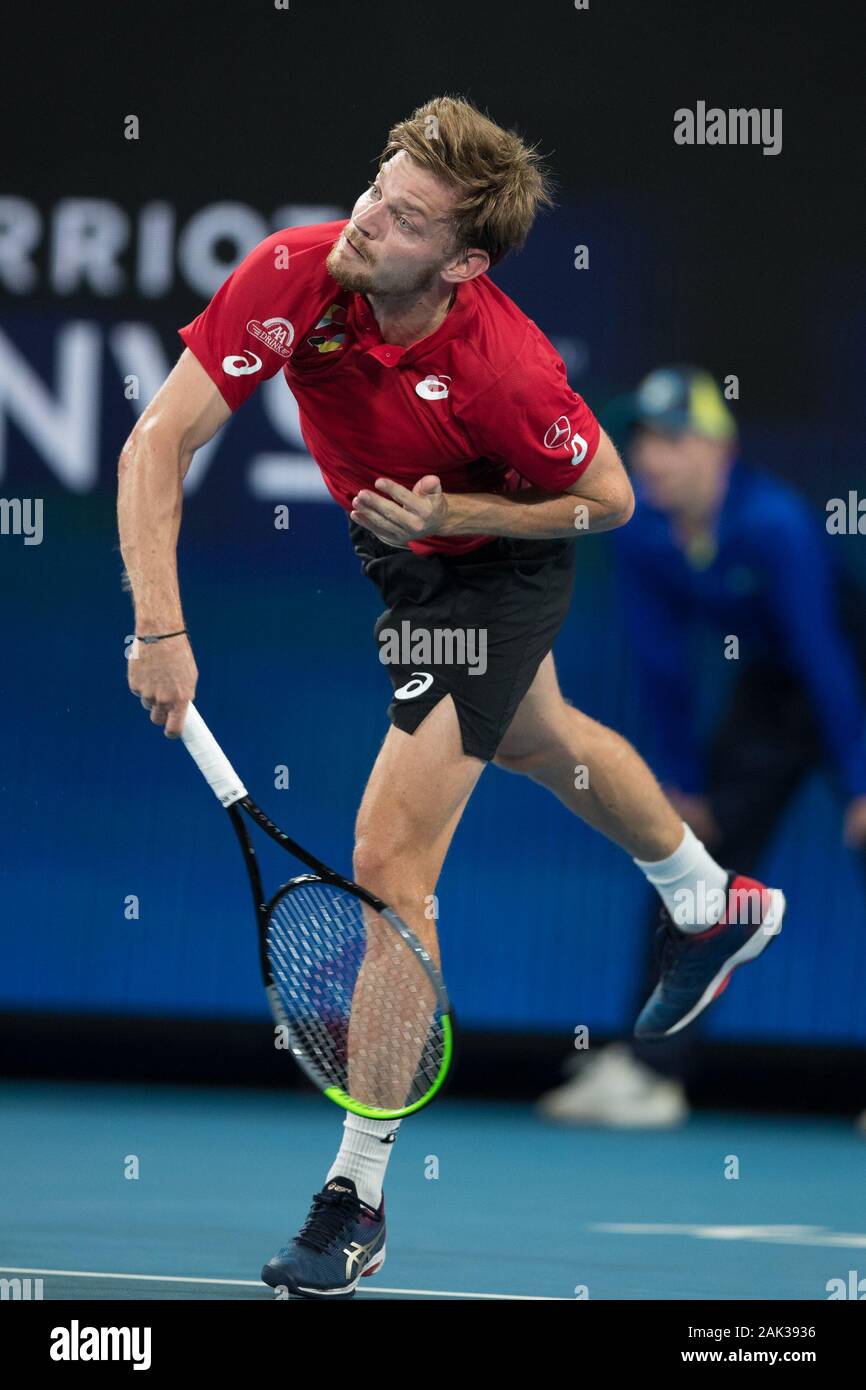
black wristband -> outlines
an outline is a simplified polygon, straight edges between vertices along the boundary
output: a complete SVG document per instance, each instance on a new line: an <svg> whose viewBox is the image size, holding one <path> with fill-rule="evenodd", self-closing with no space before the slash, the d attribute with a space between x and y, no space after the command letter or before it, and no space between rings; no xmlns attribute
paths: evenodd
<svg viewBox="0 0 866 1390"><path fill-rule="evenodd" d="M152 644L170 637L187 634L187 630L183 629L171 633L156 635L141 636L136 634L136 640L146 644Z"/></svg>

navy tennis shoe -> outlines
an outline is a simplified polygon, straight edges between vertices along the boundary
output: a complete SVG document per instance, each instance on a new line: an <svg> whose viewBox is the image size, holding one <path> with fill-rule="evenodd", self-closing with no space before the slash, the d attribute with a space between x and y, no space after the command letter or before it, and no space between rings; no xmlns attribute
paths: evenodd
<svg viewBox="0 0 866 1390"><path fill-rule="evenodd" d="M732 873L728 875L726 911L718 923L699 933L686 933L677 927L666 908L662 908L662 924L657 931L657 949L660 968L659 982L637 1019L634 1030L635 1037L651 1039L667 1037L686 1027L723 991L736 967L756 958L780 931L785 908L785 899L781 890L769 888L753 879Z"/></svg>
<svg viewBox="0 0 866 1390"><path fill-rule="evenodd" d="M314 1196L310 1212L298 1235L272 1257L263 1268L261 1277L266 1284L300 1298L348 1299L353 1297L359 1280L380 1270L385 1260L384 1194L377 1211L358 1198L355 1184L350 1178L334 1177Z"/></svg>

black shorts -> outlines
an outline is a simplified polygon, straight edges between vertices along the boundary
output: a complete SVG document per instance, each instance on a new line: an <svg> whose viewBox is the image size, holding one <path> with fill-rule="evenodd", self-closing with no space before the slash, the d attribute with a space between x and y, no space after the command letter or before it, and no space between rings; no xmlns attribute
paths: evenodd
<svg viewBox="0 0 866 1390"><path fill-rule="evenodd" d="M380 657L395 690L388 712L394 726L412 735L438 701L450 693L455 703L465 754L491 761L568 612L574 585L574 541L570 539L538 540L498 538L465 554L423 556L387 545L350 519L350 535L364 572L379 590L386 605L374 628Z"/></svg>

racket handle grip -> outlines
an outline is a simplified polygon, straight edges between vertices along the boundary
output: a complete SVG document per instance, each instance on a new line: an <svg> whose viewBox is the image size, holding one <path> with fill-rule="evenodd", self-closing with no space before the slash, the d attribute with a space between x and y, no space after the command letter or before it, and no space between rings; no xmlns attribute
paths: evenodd
<svg viewBox="0 0 866 1390"><path fill-rule="evenodd" d="M225 808L247 796L247 790L243 784L194 705L189 703L181 736L183 743L216 796Z"/></svg>

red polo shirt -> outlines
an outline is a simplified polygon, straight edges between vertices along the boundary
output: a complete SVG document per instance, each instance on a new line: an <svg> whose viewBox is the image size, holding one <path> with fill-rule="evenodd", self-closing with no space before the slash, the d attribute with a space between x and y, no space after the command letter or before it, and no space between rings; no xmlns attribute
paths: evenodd
<svg viewBox="0 0 866 1390"><path fill-rule="evenodd" d="M257 246L227 279L205 310L179 333L234 411L241 406L263 380L281 371L297 400L302 434L333 498L348 511L359 488L373 489L377 477L388 477L410 488L426 473L439 476L444 492L512 492L529 483L554 493L567 490L588 466L599 443L599 424L582 399L569 387L563 362L541 330L485 274L458 287L451 309L435 332L406 348L384 342L366 297L340 288L324 266L327 257L348 219L276 232ZM460 553L487 542L488 536L430 537L410 545L418 553Z"/></svg>

